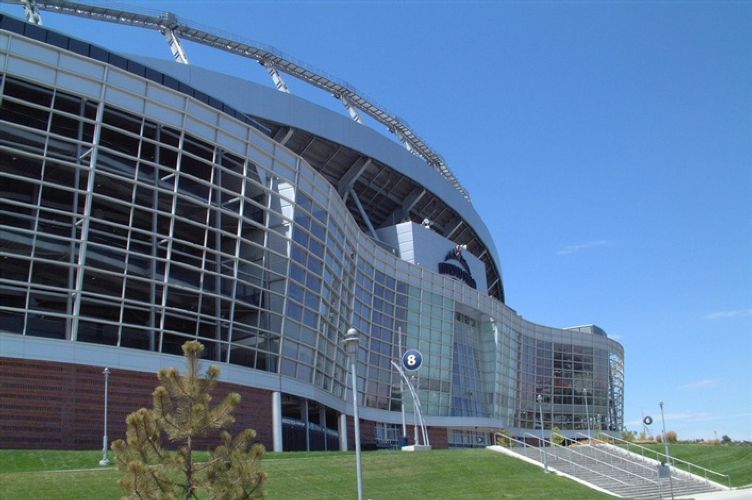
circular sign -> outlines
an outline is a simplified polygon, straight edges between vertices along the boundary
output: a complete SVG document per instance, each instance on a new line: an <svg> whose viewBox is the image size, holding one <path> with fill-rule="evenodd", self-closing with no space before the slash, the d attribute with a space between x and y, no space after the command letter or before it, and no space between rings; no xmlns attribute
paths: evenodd
<svg viewBox="0 0 752 500"><path fill-rule="evenodd" d="M648 416L646 416L645 418L644 416L643 423L646 425L650 425L654 422L653 421L652 417Z"/></svg>
<svg viewBox="0 0 752 500"><path fill-rule="evenodd" d="M409 371L415 371L419 369L422 364L423 358L421 352L415 349L410 349L405 352L402 357L402 363L404 368Z"/></svg>

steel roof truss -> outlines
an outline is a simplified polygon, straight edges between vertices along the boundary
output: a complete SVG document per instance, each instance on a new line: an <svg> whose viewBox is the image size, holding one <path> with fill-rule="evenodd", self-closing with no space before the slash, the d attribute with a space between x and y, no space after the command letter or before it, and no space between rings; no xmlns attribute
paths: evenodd
<svg viewBox="0 0 752 500"><path fill-rule="evenodd" d="M368 215L365 211L354 189L350 189L350 194L353 200L356 205L359 212L371 235L376 241L380 241L377 235Z"/></svg>
<svg viewBox="0 0 752 500"><path fill-rule="evenodd" d="M343 176L342 176L337 185L337 191L341 196L350 191L358 178L371 164L373 160L362 157L355 161Z"/></svg>
<svg viewBox="0 0 752 500"><path fill-rule="evenodd" d="M285 59L280 55L271 50L215 35L189 26L176 19L175 26L165 26L163 18L94 6L65 0L33 0L37 9L53 11L59 13L158 30L170 29L176 37L210 46L245 57L254 59L264 65L274 81L275 86L278 90L289 93L286 83L281 78L279 70L337 96L344 95L351 105L363 111L384 125L404 142L407 148L423 158L429 166L444 176L465 199L470 203L470 195L463 187L440 155L429 147L404 121L380 108L360 94L353 88L320 75L309 69ZM24 5L31 0L4 0L5 2Z"/></svg>

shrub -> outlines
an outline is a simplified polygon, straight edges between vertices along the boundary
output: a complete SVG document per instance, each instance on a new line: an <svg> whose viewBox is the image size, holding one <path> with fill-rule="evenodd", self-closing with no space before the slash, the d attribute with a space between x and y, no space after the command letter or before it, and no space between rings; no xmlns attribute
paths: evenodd
<svg viewBox="0 0 752 500"><path fill-rule="evenodd" d="M621 434L621 438L625 441L629 442L633 442L635 439L635 432L633 431L629 431L625 429Z"/></svg>
<svg viewBox="0 0 752 500"><path fill-rule="evenodd" d="M565 438L558 427L553 427L551 431L551 436L550 440L556 445L557 445L561 446L564 442Z"/></svg>
<svg viewBox="0 0 752 500"><path fill-rule="evenodd" d="M495 441L496 445L501 446L509 449L512 445L511 437L509 433L506 429L501 429L495 433Z"/></svg>
<svg viewBox="0 0 752 500"><path fill-rule="evenodd" d="M182 345L188 368L184 376L175 368L159 370L158 377L161 384L153 391L153 409L142 408L127 417L126 440L117 440L112 445L118 467L124 474L119 483L129 499L142 499L197 498L200 492L202 498L225 499L249 499L263 497L263 485L267 476L260 469L259 463L264 452L263 445L253 443L256 431L248 428L234 438L223 429L234 423L233 411L239 404L240 396L233 392L217 405L212 406L210 393L216 384L220 369L211 365L203 378L199 373L199 358L205 347L197 341L189 341ZM202 463L195 461L193 440L221 431L221 444L210 451L209 461ZM178 446L178 452L163 448L164 435L171 444Z"/></svg>
<svg viewBox="0 0 752 500"><path fill-rule="evenodd" d="M666 434L666 439L668 443L676 443L678 440L678 436L676 432L674 431L667 431ZM662 443L663 441L663 435L659 434L658 433L655 437L656 444L657 443Z"/></svg>

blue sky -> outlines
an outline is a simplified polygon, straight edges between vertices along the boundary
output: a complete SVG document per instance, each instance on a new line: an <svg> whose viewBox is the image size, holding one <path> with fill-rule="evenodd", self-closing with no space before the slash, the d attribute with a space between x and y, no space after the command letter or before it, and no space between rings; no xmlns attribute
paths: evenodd
<svg viewBox="0 0 752 500"><path fill-rule="evenodd" d="M752 2L467 2L445 1L314 2L194 1L137 1L125 5L176 12L181 17L275 47L316 68L347 81L411 124L418 134L441 153L473 198L473 203L493 235L500 256L508 304L532 322L561 327L596 323L625 345L626 354L626 425L637 431L642 414L654 416L653 432L659 431L659 400L665 400L666 425L684 439L723 436L752 441L752 150ZM44 24L129 52L170 58L169 49L157 33L43 14ZM185 44L192 63L270 84L260 65ZM289 79L292 92L339 110L336 100ZM21 16L21 7L2 5L0 10Z"/></svg>

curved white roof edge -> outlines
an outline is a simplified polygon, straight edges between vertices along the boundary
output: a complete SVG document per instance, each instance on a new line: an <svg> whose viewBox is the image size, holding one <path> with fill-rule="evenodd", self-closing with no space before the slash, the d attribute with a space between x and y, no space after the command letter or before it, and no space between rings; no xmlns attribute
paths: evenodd
<svg viewBox="0 0 752 500"><path fill-rule="evenodd" d="M467 224L472 227L491 255L501 278L503 277L496 247L488 229L474 208L452 185L445 177L435 170L426 168L423 160L372 128L359 124L343 115L295 95L281 92L260 84L200 67L135 55L123 55L129 58L186 83L192 87L211 96L240 111L256 117L297 128L350 148L364 155L375 159L414 181L439 197L462 217Z"/></svg>

